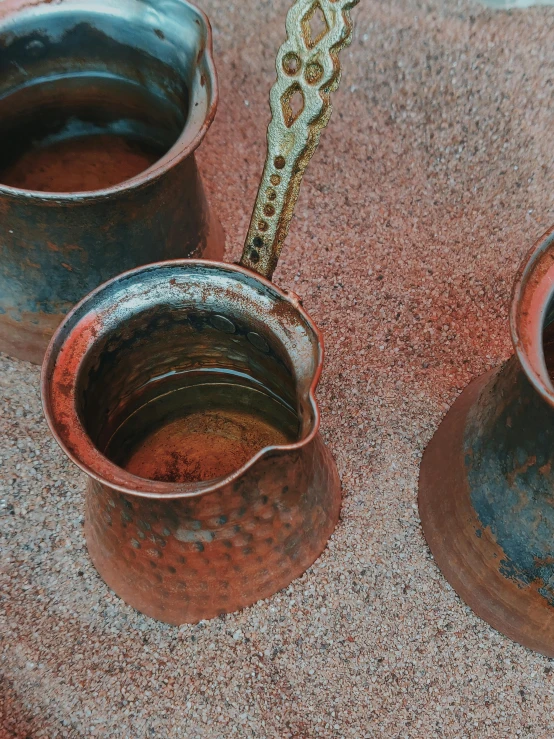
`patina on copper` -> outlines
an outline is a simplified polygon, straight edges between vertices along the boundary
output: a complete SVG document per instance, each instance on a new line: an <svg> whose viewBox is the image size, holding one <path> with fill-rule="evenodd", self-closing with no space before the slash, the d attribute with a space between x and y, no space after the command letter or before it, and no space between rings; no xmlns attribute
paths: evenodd
<svg viewBox="0 0 554 739"><path fill-rule="evenodd" d="M341 491L336 467L319 434L319 411L314 395L324 359L321 334L295 294L281 290L269 281L286 234L303 171L330 116L329 93L339 81L338 51L351 41L350 0L297 0L287 17L288 38L277 57L278 79L271 96L273 118L268 131L267 160L241 265L233 266L205 260L172 260L129 271L97 288L70 313L53 337L43 365L42 388L45 413L53 433L67 455L88 474L85 533L90 554L103 579L123 598L142 612L169 623L193 622L240 609L281 589L306 570L321 553L339 518ZM315 85L321 94L306 93L303 110L293 120L281 101L306 85ZM313 43L305 24L316 4L325 15L327 32ZM293 73L282 60L300 45ZM320 77L308 72L317 63Z"/></svg>
<svg viewBox="0 0 554 739"><path fill-rule="evenodd" d="M0 350L22 359L40 363L53 332L70 308L98 285L124 271L159 260L192 256L219 259L223 254L224 238L218 221L209 206L193 154L214 119L217 102L217 85L212 57L210 25L205 15L184 0L43 0L7 0L0 4L0 242Z"/></svg>
<svg viewBox="0 0 554 739"><path fill-rule="evenodd" d="M453 405L426 450L421 465L419 487L419 508L425 536L438 566L459 595L480 617L515 641L548 656L554 656L554 391L551 379L554 365L554 232L553 228L534 247L523 264L515 283L510 314L511 332L516 354L500 368L487 373L470 384Z"/></svg>

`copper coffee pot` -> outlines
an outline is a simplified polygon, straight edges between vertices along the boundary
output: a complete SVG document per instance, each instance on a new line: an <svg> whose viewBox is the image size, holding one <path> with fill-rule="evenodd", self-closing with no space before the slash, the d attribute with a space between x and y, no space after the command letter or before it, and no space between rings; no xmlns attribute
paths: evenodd
<svg viewBox="0 0 554 739"><path fill-rule="evenodd" d="M218 97L209 20L202 12L184 0L11 0L0 3L0 208L0 351L40 364L53 333L69 310L98 285L131 268L161 260L186 257L222 259L224 243L222 228L208 201L194 157L215 115Z"/></svg>
<svg viewBox="0 0 554 739"><path fill-rule="evenodd" d="M52 340L43 365L42 388L45 413L52 432L68 456L88 474L85 533L91 558L104 579L122 598L142 612L169 623L193 622L240 609L281 589L306 570L321 553L338 520L341 494L337 469L318 432L319 410L314 395L324 359L321 335L295 294L278 288L270 281L286 236L304 172L331 114L330 93L338 87L340 75L338 52L350 42L352 32L349 11L357 0L297 0L287 15L287 39L277 55L277 81L272 90L267 158L241 262L237 267L198 259L162 262L122 274L91 293L68 316ZM313 31L316 14L321 16L320 30Z"/></svg>
<svg viewBox="0 0 554 739"><path fill-rule="evenodd" d="M477 378L462 393L445 417L424 453L419 478L419 507L424 533L437 564L458 594L482 618L514 641L554 658L554 385L554 233L553 229L542 237L525 259L514 285L510 315L510 324L515 353L504 365Z"/></svg>

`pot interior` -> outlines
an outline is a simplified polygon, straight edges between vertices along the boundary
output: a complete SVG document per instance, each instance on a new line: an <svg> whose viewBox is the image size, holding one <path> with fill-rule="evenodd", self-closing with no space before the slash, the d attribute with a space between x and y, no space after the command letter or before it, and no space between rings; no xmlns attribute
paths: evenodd
<svg viewBox="0 0 554 739"><path fill-rule="evenodd" d="M51 393L56 394L56 375L62 380L78 363L73 392L77 416L92 444L115 465L140 478L171 483L193 483L219 479L235 472L263 448L297 442L313 429L317 414L309 392L320 361L320 346L310 324L287 299L255 278L198 262L178 269L161 266L147 268L112 283L95 298L82 318L63 328L62 334L69 332L55 370ZM74 355L83 326L93 336L82 359ZM71 357L71 367L64 367L65 357ZM60 433L67 433L67 419Z"/></svg>
<svg viewBox="0 0 554 739"><path fill-rule="evenodd" d="M554 385L554 298L551 298L545 312L542 333L542 349L546 366L551 383Z"/></svg>
<svg viewBox="0 0 554 739"><path fill-rule="evenodd" d="M197 17L185 3L150 3L121 0L118 5L64 0L56 4L34 5L0 19L0 184L33 191L78 192L105 189L134 177L160 160L175 144L187 125L198 52L205 40Z"/></svg>

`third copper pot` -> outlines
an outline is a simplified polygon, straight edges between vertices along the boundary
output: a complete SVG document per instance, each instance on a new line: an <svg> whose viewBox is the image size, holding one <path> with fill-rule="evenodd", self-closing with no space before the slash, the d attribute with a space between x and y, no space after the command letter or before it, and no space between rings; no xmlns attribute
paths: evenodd
<svg viewBox="0 0 554 739"><path fill-rule="evenodd" d="M49 425L64 450L90 477L86 497L86 537L90 555L103 578L123 599L145 613L171 623L196 621L241 608L282 588L307 569L321 553L339 518L340 484L334 461L319 436L319 411L314 395L323 362L321 335L295 294L279 289L270 281L290 222L302 176L330 114L330 93L337 87L340 75L338 53L352 38L348 12L354 0L296 0L287 17L288 38L277 56L278 79L271 93L272 120L268 130L268 154L240 266L197 260L170 261L127 272L97 289L73 310L52 339L43 367L43 402ZM325 16L326 32L313 36L309 22L318 8ZM299 94L301 105L292 104Z"/></svg>
<svg viewBox="0 0 554 739"><path fill-rule="evenodd" d="M209 206L193 155L216 113L217 87L211 52L211 32L206 16L184 0L27 0L8 0L0 6L0 350L23 359L40 362L52 333L68 310L94 287L125 270L162 259L192 256L220 259L223 253L223 236L218 222Z"/></svg>
<svg viewBox="0 0 554 739"><path fill-rule="evenodd" d="M437 564L456 591L481 618L513 640L554 658L554 253L554 228L537 242L524 261L514 284L510 314L510 325L515 354L501 366L477 378L463 391L443 420L423 455L419 483L419 507L424 533Z"/></svg>

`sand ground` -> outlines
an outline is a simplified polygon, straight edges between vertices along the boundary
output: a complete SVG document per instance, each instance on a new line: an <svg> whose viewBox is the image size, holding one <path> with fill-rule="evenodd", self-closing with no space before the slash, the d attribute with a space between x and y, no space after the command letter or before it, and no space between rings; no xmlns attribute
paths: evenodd
<svg viewBox="0 0 554 739"><path fill-rule="evenodd" d="M520 259L554 219L554 8L496 12L462 0L365 0L355 11L355 41L343 54L344 80L334 99L335 113L307 174L275 281L298 292L325 334L328 358L319 391L325 438L336 457L344 488L342 519L324 554L304 576L276 596L234 615L193 626L169 627L139 615L106 588L88 559L82 532L84 479L53 442L41 413L37 368L0 356L1 642L0 737L53 739L57 737L286 737L549 738L554 736L554 663L505 639L472 614L441 576L424 542L415 501L420 456L449 405L471 379L510 356L507 311L511 287ZM274 56L284 34L285 0L202 1L212 21L222 96L217 119L199 153L200 166L228 237L228 260L239 258L264 156L268 89L274 78Z"/></svg>

